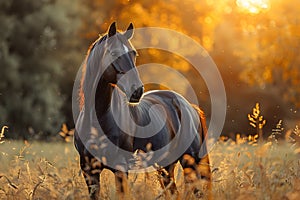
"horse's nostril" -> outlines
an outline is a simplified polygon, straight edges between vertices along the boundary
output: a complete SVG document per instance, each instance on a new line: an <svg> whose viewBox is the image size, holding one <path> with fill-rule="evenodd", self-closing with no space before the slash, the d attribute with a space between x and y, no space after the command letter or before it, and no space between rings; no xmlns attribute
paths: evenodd
<svg viewBox="0 0 300 200"><path fill-rule="evenodd" d="M140 87L134 91L130 98L130 102L136 103L139 102L140 99L143 93L144 89L143 87Z"/></svg>

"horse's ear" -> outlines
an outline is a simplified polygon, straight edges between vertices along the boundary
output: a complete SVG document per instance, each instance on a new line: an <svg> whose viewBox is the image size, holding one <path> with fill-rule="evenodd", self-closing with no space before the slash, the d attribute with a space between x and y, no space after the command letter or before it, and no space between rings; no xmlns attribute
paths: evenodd
<svg viewBox="0 0 300 200"><path fill-rule="evenodd" d="M133 30L134 28L133 23L130 23L130 24L127 29L125 33L124 34L128 40L132 38L133 34Z"/></svg>
<svg viewBox="0 0 300 200"><path fill-rule="evenodd" d="M114 22L110 25L108 33L108 37L110 37L114 35L115 35L117 30L116 29L116 22Z"/></svg>

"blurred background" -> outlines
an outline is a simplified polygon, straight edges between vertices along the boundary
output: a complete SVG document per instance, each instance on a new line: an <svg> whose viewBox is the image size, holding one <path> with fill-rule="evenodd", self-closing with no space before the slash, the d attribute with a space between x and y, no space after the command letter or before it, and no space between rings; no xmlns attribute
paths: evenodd
<svg viewBox="0 0 300 200"><path fill-rule="evenodd" d="M267 121L264 132L269 133L279 120L283 120L286 129L290 129L300 122L300 58L299 54L300 44L300 5L298 0L165 0L158 1L142 0L66 0L62 1L54 0L41 0L37 1L27 0L0 0L0 127L5 125L9 127L6 137L24 139L49 139L60 131L62 124L66 124L69 129L74 127L72 115L72 89L76 74L84 58L90 44L106 31L111 22L116 21L119 29L125 30L130 22L134 23L135 27L145 27L152 26L172 29L185 34L200 43L209 53L218 67L224 81L228 101L226 122L222 134L229 136L233 136L238 133L246 135L255 134L255 130L249 126L247 114L251 113L256 101L260 103L261 113ZM198 79L202 79L187 61L173 54L153 49L146 49L138 52L137 64L158 63L173 67L185 76L193 87L201 106L207 114L208 120L210 116L210 98L205 84ZM175 82L183 95L188 96L191 91L184 89L180 83ZM147 89L164 89L159 85L147 85ZM151 76L144 76L143 80L151 80ZM177 44L170 39L170 45ZM167 74L157 73L156 75L165 76Z"/></svg>

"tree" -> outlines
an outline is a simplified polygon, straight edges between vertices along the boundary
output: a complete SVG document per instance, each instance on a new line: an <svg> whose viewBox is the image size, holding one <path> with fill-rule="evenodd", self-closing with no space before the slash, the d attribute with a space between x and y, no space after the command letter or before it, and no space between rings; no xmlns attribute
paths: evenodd
<svg viewBox="0 0 300 200"><path fill-rule="evenodd" d="M298 48L299 34L298 16L299 6L296 0L283 1L253 1L247 3L247 0L238 1L226 0L192 0L182 1L176 0L152 1L148 0L142 1L113 0L109 1L99 0L82 1L82 7L80 11L83 22L80 32L85 53L87 46L97 38L99 33L104 33L111 22L117 21L119 29L124 30L131 21L137 27L144 27L151 26L169 28L183 33L193 38L209 51L220 70L224 81L228 99L228 113L225 125L225 132L246 132L248 126L246 114L254 102L260 102L266 111L265 116L269 123L265 127L266 132L271 130L272 124L277 122L279 117L283 119L297 117L286 111L288 106L299 104L299 89L297 85L299 81L299 57L296 50ZM207 112L209 117L210 106L209 95L205 84L199 83L199 77L195 76L195 72L191 66L182 59L166 52L151 49L138 52L137 64L152 63L158 63L173 67L185 76L190 81L201 104ZM160 89L157 84L146 89ZM150 72L148 77L141 77L151 80ZM189 91L180 93L186 96ZM187 52L193 52L187 48ZM172 76L167 77L174 80ZM264 5L269 2L271 5ZM247 6L242 8L239 6ZM158 75L166 76L158 73Z"/></svg>
<svg viewBox="0 0 300 200"><path fill-rule="evenodd" d="M252 44L247 46L246 45L241 48L241 57L245 58L241 60L243 65L246 66L241 76L243 80L251 85L255 85L275 92L287 102L289 102L291 107L295 107L300 108L300 90L299 86L300 82L300 59L298 53L300 46L300 18L299 14L300 8L298 0L290 0L288 1L271 1L270 9L264 13L259 13L255 15L244 15L243 19L245 36L248 40L248 44Z"/></svg>
<svg viewBox="0 0 300 200"><path fill-rule="evenodd" d="M60 89L59 84L64 75L64 65L68 62L69 52L65 48L76 26L72 21L72 6L77 4L73 1L64 1L64 3L55 0L37 1L25 0L21 1L13 0L0 2L1 11L0 22L1 29L0 32L0 61L1 71L0 94L0 122L10 127L10 133L6 136L17 138L21 137L26 139L32 136L47 136L54 133L57 133L64 120L61 110L65 98ZM69 6L63 5L69 3Z"/></svg>

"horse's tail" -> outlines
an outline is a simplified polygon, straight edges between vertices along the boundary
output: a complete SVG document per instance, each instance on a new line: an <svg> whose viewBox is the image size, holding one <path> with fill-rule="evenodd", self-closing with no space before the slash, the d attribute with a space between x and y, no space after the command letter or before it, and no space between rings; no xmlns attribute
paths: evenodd
<svg viewBox="0 0 300 200"><path fill-rule="evenodd" d="M208 180L211 180L211 172L209 158L207 147L207 137L208 133L207 129L205 113L199 107L195 105L192 105L193 107L197 112L199 116L200 124L199 126L201 126L200 130L198 132L200 139L200 146L201 154L205 154L204 155L201 159L198 165L199 171L201 173L201 177L202 177Z"/></svg>

